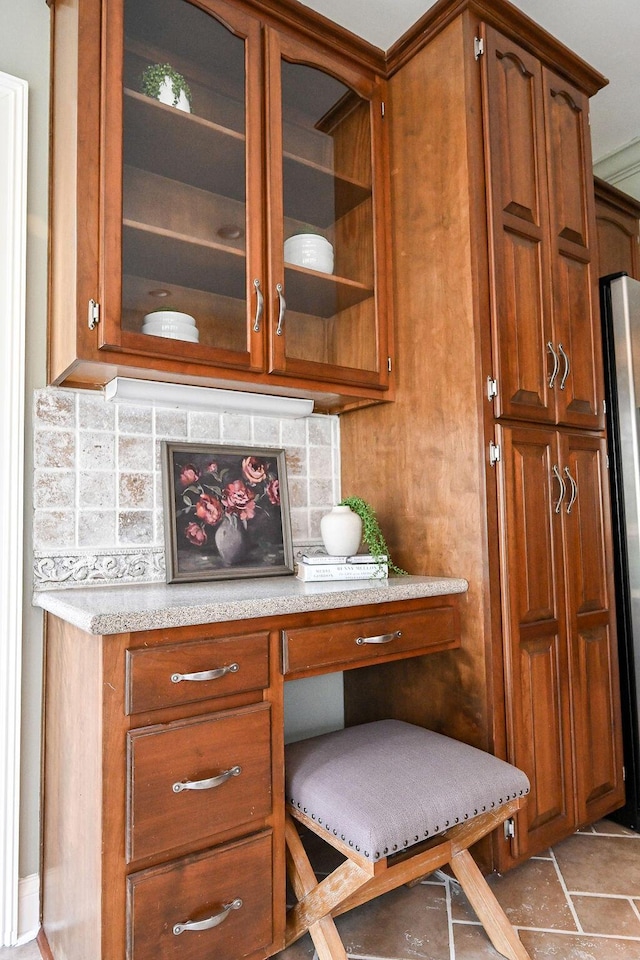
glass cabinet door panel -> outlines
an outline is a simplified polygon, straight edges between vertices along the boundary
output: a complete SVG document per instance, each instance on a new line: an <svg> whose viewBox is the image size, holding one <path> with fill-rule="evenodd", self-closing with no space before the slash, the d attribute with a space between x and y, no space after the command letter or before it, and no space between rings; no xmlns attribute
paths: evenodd
<svg viewBox="0 0 640 960"><path fill-rule="evenodd" d="M278 372L357 382L374 382L380 371L380 359L374 249L374 176L372 166L372 99L325 69L309 65L291 44L283 43L278 63L279 100L270 119L272 204L271 233L271 283L277 294L273 309L272 368ZM279 130L281 134L281 151L274 150Z"/></svg>
<svg viewBox="0 0 640 960"><path fill-rule="evenodd" d="M260 165L261 120L259 99L248 91L258 89L261 70L258 23L222 3L209 4L220 20L187 0L124 0L124 32L122 118L121 222L122 235L119 310L114 310L115 294L109 301L108 321L115 313L121 317L121 342L129 350L198 359L237 366L257 367L262 364L261 338L253 333L255 294L250 272L261 269L260 180L248 177L248 170ZM115 323L105 327L111 346L118 342Z"/></svg>

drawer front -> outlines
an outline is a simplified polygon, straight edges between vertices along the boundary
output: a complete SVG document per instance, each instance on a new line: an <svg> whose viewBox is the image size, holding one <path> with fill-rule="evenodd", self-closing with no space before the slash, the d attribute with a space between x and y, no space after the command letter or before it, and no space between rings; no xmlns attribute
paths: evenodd
<svg viewBox="0 0 640 960"><path fill-rule="evenodd" d="M271 944L273 938L272 875L272 841L270 832L266 832L213 850L131 875L127 881L127 960L237 960ZM206 926L201 930L189 928L189 922ZM182 932L173 932L177 924L186 927Z"/></svg>
<svg viewBox="0 0 640 960"><path fill-rule="evenodd" d="M129 860L150 856L207 838L224 831L246 832L252 823L258 825L271 812L270 706L264 702L256 705L198 718L133 730L127 735L128 757L128 809L127 854Z"/></svg>
<svg viewBox="0 0 640 960"><path fill-rule="evenodd" d="M302 674L319 669L344 669L393 658L457 646L460 642L457 612L452 606L443 605L415 612L407 612L353 621L290 629L283 632L283 671L285 675Z"/></svg>
<svg viewBox="0 0 640 960"><path fill-rule="evenodd" d="M220 696L265 688L269 682L269 656L268 635L264 633L231 638L209 639L147 649L127 650L127 710L129 714L172 706Z"/></svg>

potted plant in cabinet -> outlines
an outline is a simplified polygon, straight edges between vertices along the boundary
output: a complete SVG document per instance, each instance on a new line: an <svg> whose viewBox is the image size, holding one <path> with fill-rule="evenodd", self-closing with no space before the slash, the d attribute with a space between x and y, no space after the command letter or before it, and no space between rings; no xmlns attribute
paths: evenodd
<svg viewBox="0 0 640 960"><path fill-rule="evenodd" d="M190 88L184 77L179 73L168 63L149 65L143 72L141 85L143 93L161 102L173 106L186 112L191 112L192 96Z"/></svg>

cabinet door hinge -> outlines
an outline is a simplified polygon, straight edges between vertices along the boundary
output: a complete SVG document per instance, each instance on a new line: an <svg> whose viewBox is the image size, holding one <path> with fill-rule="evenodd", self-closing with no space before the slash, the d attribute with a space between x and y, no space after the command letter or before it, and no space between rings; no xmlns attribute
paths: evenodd
<svg viewBox="0 0 640 960"><path fill-rule="evenodd" d="M381 116L384 118L386 114L386 105L385 101L381 101L380 108L381 106Z"/></svg>
<svg viewBox="0 0 640 960"><path fill-rule="evenodd" d="M389 356L388 355L387 362L387 367L389 374L392 370L392 358Z"/></svg>
<svg viewBox="0 0 640 960"><path fill-rule="evenodd" d="M607 416L606 415L607 411L607 407L606 400L604 400L602 401L603 411L603 415Z"/></svg>
<svg viewBox="0 0 640 960"><path fill-rule="evenodd" d="M483 38L475 37L474 40L474 56L477 61L484 53L484 42Z"/></svg>
<svg viewBox="0 0 640 960"><path fill-rule="evenodd" d="M504 821L504 835L506 840L515 838L516 831L515 822L514 818L509 818Z"/></svg>
<svg viewBox="0 0 640 960"><path fill-rule="evenodd" d="M624 765L622 768L622 776L623 782L626 781L626 769Z"/></svg>
<svg viewBox="0 0 640 960"><path fill-rule="evenodd" d="M489 462L490 466L495 466L497 462L501 461L501 451L500 446L496 444L492 441L490 441L489 446Z"/></svg>
<svg viewBox="0 0 640 960"><path fill-rule="evenodd" d="M90 330L94 329L100 321L100 304L91 298L88 303L88 326Z"/></svg>
<svg viewBox="0 0 640 960"><path fill-rule="evenodd" d="M497 385L497 380L488 376L487 381L487 394L489 401L490 401L497 397L498 390Z"/></svg>

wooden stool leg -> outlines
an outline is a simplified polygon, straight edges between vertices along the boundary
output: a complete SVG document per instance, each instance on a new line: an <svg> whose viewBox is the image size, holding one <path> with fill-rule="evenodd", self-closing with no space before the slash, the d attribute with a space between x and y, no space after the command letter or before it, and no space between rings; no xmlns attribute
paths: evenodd
<svg viewBox="0 0 640 960"><path fill-rule="evenodd" d="M285 832L287 848L287 855L290 866L289 877L297 897L301 898L314 889L318 884L293 821L287 815L285 826ZM347 955L334 922L331 916L325 916L308 928L320 960L347 960ZM285 938L285 947L297 939L300 934L296 932L293 936L288 928Z"/></svg>
<svg viewBox="0 0 640 960"><path fill-rule="evenodd" d="M524 947L517 934L468 850L462 850L451 859L450 866L486 931L495 949L509 960L532 960Z"/></svg>

